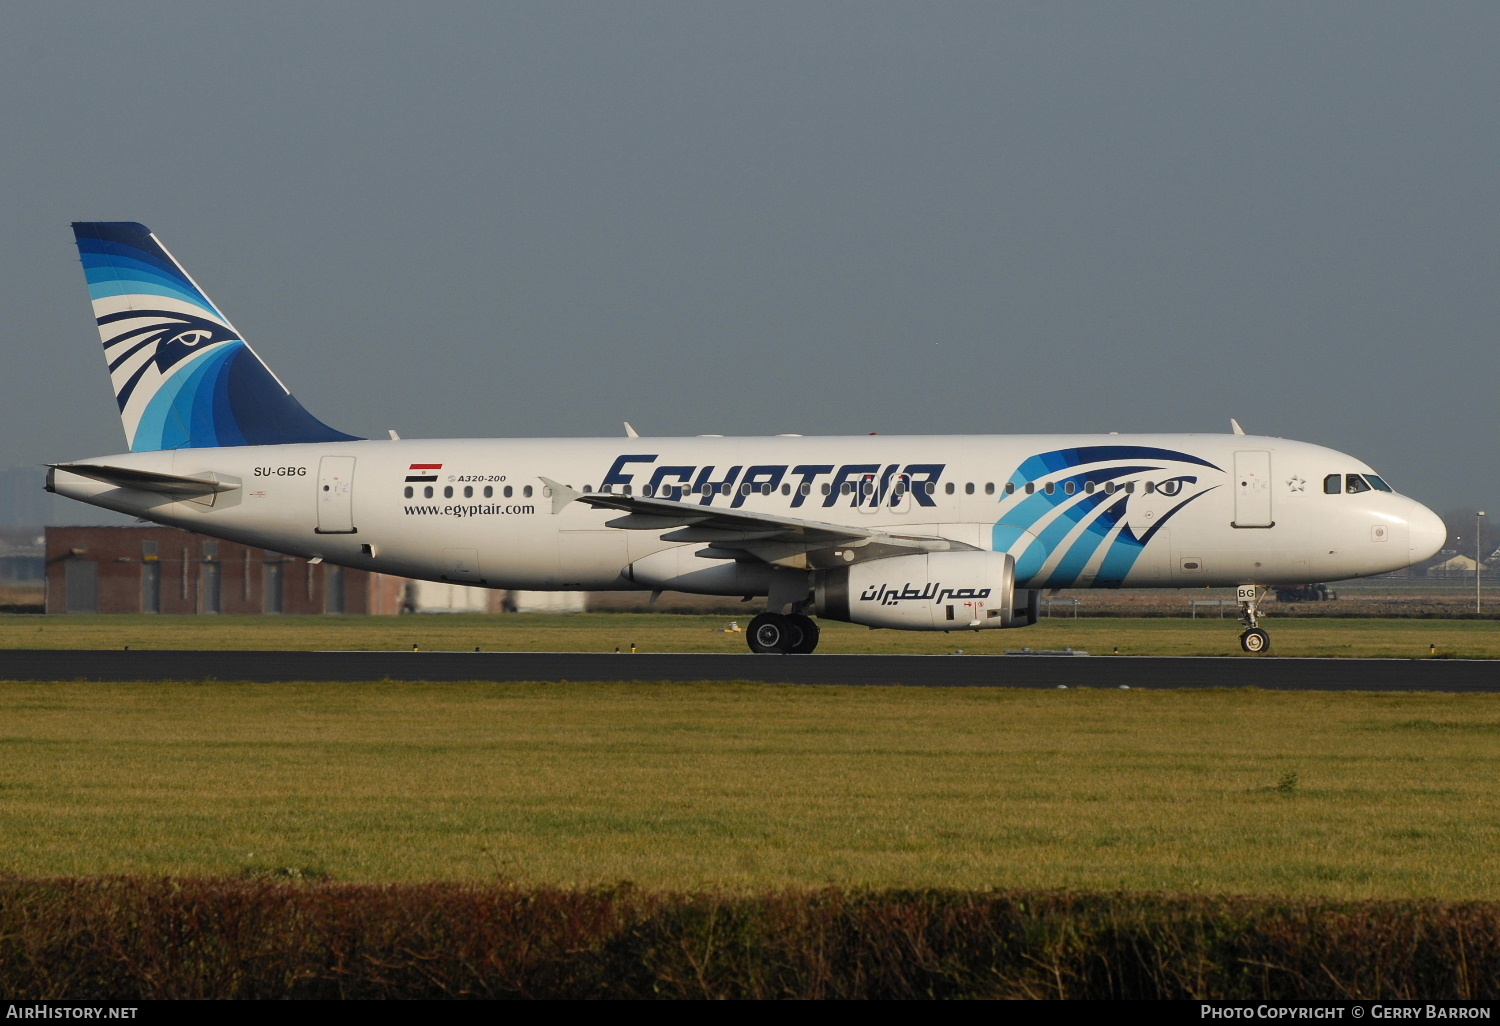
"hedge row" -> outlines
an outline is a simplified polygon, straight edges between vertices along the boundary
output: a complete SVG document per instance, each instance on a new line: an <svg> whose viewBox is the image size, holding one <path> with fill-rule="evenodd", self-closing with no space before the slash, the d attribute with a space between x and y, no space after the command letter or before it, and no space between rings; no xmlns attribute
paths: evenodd
<svg viewBox="0 0 1500 1026"><path fill-rule="evenodd" d="M786 891L751 897L649 893L628 888L574 890L452 884L378 886L270 881L111 878L54 880L0 879L0 994L16 999L581 997L892 998L937 997L1285 999L1494 999L1500 992L1500 904L1425 902L1331 902L1085 893Z"/></svg>

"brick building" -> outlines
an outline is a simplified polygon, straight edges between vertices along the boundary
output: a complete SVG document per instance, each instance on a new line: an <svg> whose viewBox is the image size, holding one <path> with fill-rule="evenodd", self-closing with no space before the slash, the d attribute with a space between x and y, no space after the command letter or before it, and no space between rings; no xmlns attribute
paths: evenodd
<svg viewBox="0 0 1500 1026"><path fill-rule="evenodd" d="M320 563L167 527L54 527L46 530L47 613L278 614L395 614L414 604L409 581L400 578Z"/></svg>

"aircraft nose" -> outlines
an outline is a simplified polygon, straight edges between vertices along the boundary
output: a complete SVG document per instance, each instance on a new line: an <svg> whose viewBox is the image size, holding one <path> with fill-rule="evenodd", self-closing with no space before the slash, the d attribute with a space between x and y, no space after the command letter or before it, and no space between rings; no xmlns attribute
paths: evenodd
<svg viewBox="0 0 1500 1026"><path fill-rule="evenodd" d="M1443 547L1447 538L1446 528L1441 518L1420 503L1413 502L1413 507L1408 517L1410 554L1411 562L1417 563L1436 555Z"/></svg>

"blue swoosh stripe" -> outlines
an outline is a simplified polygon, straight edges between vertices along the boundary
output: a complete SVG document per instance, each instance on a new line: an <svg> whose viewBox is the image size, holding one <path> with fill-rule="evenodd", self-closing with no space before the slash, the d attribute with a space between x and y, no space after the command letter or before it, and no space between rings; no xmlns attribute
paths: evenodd
<svg viewBox="0 0 1500 1026"><path fill-rule="evenodd" d="M1110 500L1110 506L1120 509L1107 509L1089 523L1082 534L1075 540L1048 578L1051 587L1065 587L1074 583L1117 524L1125 502L1125 496L1096 496L1096 507L1102 500Z"/></svg>
<svg viewBox="0 0 1500 1026"><path fill-rule="evenodd" d="M1070 467L1116 460L1160 459L1199 465L1217 470L1221 469L1211 462L1188 453L1155 447L1141 446L1109 445L1105 446L1087 446L1052 451L1030 457L1019 467L1010 480L1017 485Z"/></svg>

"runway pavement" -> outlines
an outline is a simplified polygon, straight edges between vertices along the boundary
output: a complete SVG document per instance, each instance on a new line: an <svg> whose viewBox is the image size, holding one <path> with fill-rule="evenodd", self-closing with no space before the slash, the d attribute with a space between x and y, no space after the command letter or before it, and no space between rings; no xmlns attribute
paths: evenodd
<svg viewBox="0 0 1500 1026"><path fill-rule="evenodd" d="M1500 691L1500 661L1429 659L1310 659L1244 656L1207 658L1018 655L1006 656L962 656L683 654L602 654L568 653L0 650L0 681L245 681L249 682L470 681L742 681L812 685L898 685L932 687L1103 688L1179 688L1250 687L1303 690L1432 691Z"/></svg>

